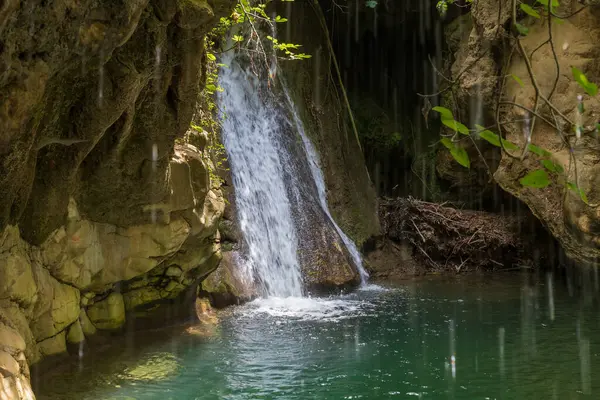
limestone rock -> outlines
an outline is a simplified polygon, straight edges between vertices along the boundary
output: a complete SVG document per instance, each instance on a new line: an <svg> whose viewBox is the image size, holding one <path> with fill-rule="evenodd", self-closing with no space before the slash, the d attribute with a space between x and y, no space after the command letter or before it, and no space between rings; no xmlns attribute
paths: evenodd
<svg viewBox="0 0 600 400"><path fill-rule="evenodd" d="M56 335L46 339L38 343L40 351L43 356L49 356L56 355L67 352L66 341L66 334L64 330Z"/></svg>
<svg viewBox="0 0 600 400"><path fill-rule="evenodd" d="M7 377L18 375L20 371L20 367L17 361L8 353L4 351L0 351L0 376Z"/></svg>
<svg viewBox="0 0 600 400"><path fill-rule="evenodd" d="M93 324L90 320L85 310L82 309L80 312L79 319L82 331L86 337L89 337L95 335L97 331L96 327Z"/></svg>
<svg viewBox="0 0 600 400"><path fill-rule="evenodd" d="M97 329L104 330L118 330L125 324L125 306L122 294L113 292L106 298L91 305L86 312L90 320Z"/></svg>
<svg viewBox="0 0 600 400"><path fill-rule="evenodd" d="M35 397L28 379L27 377L20 375L22 376L14 376L3 378L0 377L0 399L5 400L34 400Z"/></svg>
<svg viewBox="0 0 600 400"><path fill-rule="evenodd" d="M78 344L84 341L85 337L81 324L79 320L76 320L68 329L68 331L66 339L68 343L74 344Z"/></svg>
<svg viewBox="0 0 600 400"><path fill-rule="evenodd" d="M39 296L41 300L37 302L34 309L33 320L31 324L33 334L38 341L42 340L55 335L74 322L78 317L80 304L79 291L71 286L62 284L52 277L49 272L40 266L34 265L34 277L38 288Z"/></svg>
<svg viewBox="0 0 600 400"><path fill-rule="evenodd" d="M214 307L222 307L247 301L257 296L258 294L255 289L252 282L247 282L237 273L240 260L237 252L224 252L223 257L217 269L202 281L200 289L203 296L207 296Z"/></svg>
<svg viewBox="0 0 600 400"><path fill-rule="evenodd" d="M37 298L37 287L33 277L29 255L29 247L20 237L19 231L17 227L8 226L0 235L0 298L7 298L15 301L26 307L30 306Z"/></svg>
<svg viewBox="0 0 600 400"><path fill-rule="evenodd" d="M26 349L26 345L24 340L19 333L15 330L3 324L0 324L0 347L8 350L12 352L21 352Z"/></svg>
<svg viewBox="0 0 600 400"><path fill-rule="evenodd" d="M512 160L503 155L500 165L494 177L501 187L526 203L534 214L558 240L568 256L580 264L597 263L600 257L600 150L597 139L589 135L577 140L571 137L572 154L554 128L538 120L531 135L531 142L551 152L553 161L563 165L567 175L554 180L546 189L523 188L519 180L529 172L540 168L540 158L530 152L523 162ZM596 39L600 33L600 18L594 8L587 8L563 24L553 24L553 39L557 46L557 58L561 72L558 78L556 94L552 99L553 104L572 121L577 121L577 96L582 94L585 108L581 123L584 130L595 130L600 103L597 96L589 97L571 76L571 67L575 66L584 72L590 82L600 82L600 77L595 60L600 57L600 46ZM508 73L518 76L526 83L523 87L508 79L505 96L520 104L533 108L535 91L528 77L527 67L521 58L514 58ZM550 46L543 46L535 54L531 61L533 71L542 93L550 93L557 73ZM548 37L547 27L538 23L531 28L531 33L520 41L529 53ZM508 139L521 146L523 141L522 127L519 123L506 127L504 131ZM563 180L575 182L576 178L581 189L586 193L589 205L585 204L577 193L566 189ZM506 121L523 119L523 111L515 107L506 110L501 117ZM538 111L548 119L553 120L547 108L543 107ZM565 134L571 128L563 126ZM575 158L575 163L571 163L571 155Z"/></svg>

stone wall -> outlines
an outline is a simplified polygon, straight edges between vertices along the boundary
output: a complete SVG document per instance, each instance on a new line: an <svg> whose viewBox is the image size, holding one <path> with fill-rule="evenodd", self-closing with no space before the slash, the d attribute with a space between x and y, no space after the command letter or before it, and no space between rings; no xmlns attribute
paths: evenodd
<svg viewBox="0 0 600 400"><path fill-rule="evenodd" d="M561 245L568 257L580 264L596 264L600 256L600 197L598 175L598 162L600 158L600 148L595 126L600 103L597 97L588 96L573 78L570 67L576 67L583 71L591 82L600 83L600 69L594 61L600 54L600 48L595 40L599 33L600 9L592 1L589 6L567 19L555 21L552 26L553 45L556 51L556 62L550 45L547 41L549 33L547 20L530 18L522 21L529 29L529 33L520 40L528 55L538 48L531 59L531 66L542 94L548 95L557 82L552 98L552 103L572 121L577 121L577 97L581 94L586 110L580 122L584 130L592 132L577 139L569 126L561 122L562 134L538 117L531 135L531 142L551 152L550 158L566 167L566 174L553 175L551 184L543 189L525 188L518 181L531 171L542 168L540 158L529 152L523 160L511 158L497 150L484 153L494 173L494 180L506 191L525 203ZM507 41L504 25L510 18L508 6L499 14L498 0L478 1L471 13L462 18L470 18L473 28L459 44L450 31L448 36L455 59L450 72L457 81L456 90L457 107L467 122L478 120L472 115L470 104L477 102L482 105L481 125L488 126L495 123L496 98L502 82L496 77L508 59L511 47ZM507 69L502 72L504 76L518 76L523 85L510 77L503 88L503 99L530 108L534 107L535 90L528 73L525 61L516 49ZM524 146L524 121L531 118L522 108L505 106L500 109L500 116L506 138L522 147ZM556 12L560 15L570 15L583 7L579 2L564 0ZM589 204L585 204L577 193L566 188L566 181L577 181L587 196ZM553 117L547 105L542 105L537 112L546 120L553 121ZM453 161L451 171L466 171ZM467 73L461 74L464 66L474 65ZM480 158L475 151L470 151L471 160ZM442 152L445 158L449 157L447 150ZM557 75L557 63L560 70Z"/></svg>
<svg viewBox="0 0 600 400"><path fill-rule="evenodd" d="M146 0L101 2L94 0L19 1L11 0L0 3L0 399L33 398L28 381L28 366L48 356L66 352L68 344L77 344L98 332L121 331L129 319L145 314L160 304L174 300L216 268L221 258L218 225L225 204L219 187L210 182L210 159L192 145L174 145L189 127L198 94L204 85L206 64L205 35L233 6L233 0Z"/></svg>

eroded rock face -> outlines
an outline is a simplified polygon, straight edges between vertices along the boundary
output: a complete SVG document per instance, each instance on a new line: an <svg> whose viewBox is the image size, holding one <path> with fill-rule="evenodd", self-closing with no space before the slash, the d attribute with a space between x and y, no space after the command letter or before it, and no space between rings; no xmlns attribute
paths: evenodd
<svg viewBox="0 0 600 400"><path fill-rule="evenodd" d="M565 166L566 174L554 177L550 186L544 189L523 188L518 180L531 171L540 168L540 158L530 153L523 163L504 156L495 177L502 187L528 204L533 212L560 242L569 257L580 263L597 263L600 258L600 143L596 134L592 133L577 139L565 122L559 122L563 137L571 144L567 145L556 129L537 118L531 137L532 143L552 152L551 159ZM556 108L572 121L578 121L577 96L582 95L585 111L580 122L584 131L594 131L600 111L600 100L596 97L588 96L573 78L571 72L573 66L583 71L591 82L600 82L600 70L595 60L600 56L600 46L596 39L600 33L600 8L593 6L560 24L554 24L552 33L560 71L552 101ZM506 97L533 109L535 93L529 78L524 60L520 57L514 57L509 73L521 77L525 83L523 87L514 82L507 82ZM540 48L531 59L532 68L541 91L545 93L551 93L556 76L556 68L550 46L546 45ZM528 54L548 38L548 27L536 24L522 42ZM513 125L506 128L507 139L523 146L522 125ZM502 119L507 120L523 119L525 114L520 108L506 109ZM585 193L589 204L585 204L577 192L565 189L565 181L576 182ZM563 6L562 12L567 13L580 6L575 2L560 2ZM554 119L546 106L540 108L540 114L550 120Z"/></svg>
<svg viewBox="0 0 600 400"><path fill-rule="evenodd" d="M51 233L41 246L31 245L22 239L18 226L5 227L0 236L0 373L4 378L2 390L12 395L18 392L20 397L7 397L28 399L28 370L23 369L45 357L67 352L67 344L78 344L97 332L122 330L130 315L138 317L178 297L189 287L215 270L221 258L218 224L225 205L218 186L211 186L206 166L199 151L190 145L178 145L168 170L170 196L164 202L150 205L156 213L156 223L133 225L125 228L105 223L94 222L82 217L74 197L69 202L66 224ZM22 358L24 367L14 365Z"/></svg>
<svg viewBox="0 0 600 400"><path fill-rule="evenodd" d="M89 0L28 1L0 0L0 399L32 399L27 365L66 350L66 342L77 343L101 329L117 329L137 306L177 296L184 289L215 268L220 255L217 225L224 206L218 188L211 188L207 166L197 148L182 146L174 152L174 141L187 130L205 74L204 35L233 8L234 0L144 0L100 2ZM182 253L188 253L185 266L178 266L174 260Z"/></svg>
<svg viewBox="0 0 600 400"><path fill-rule="evenodd" d="M597 137L588 135L576 140L570 128L558 117L563 138L570 137L568 146L554 128L537 117L531 137L532 143L551 152L550 158L566 167L567 174L553 177L551 185L545 189L525 188L518 181L529 172L541 168L540 157L530 153L522 160L515 160L497 151L483 153L493 170L500 161L493 178L503 189L523 201L558 240L569 257L580 264L597 263L600 256L600 205L599 178L600 147ZM549 44L542 45L531 58L531 65L541 92L549 95L557 78L556 87L552 96L552 103L572 121L577 121L577 96L582 95L586 111L581 122L584 131L593 131L600 108L598 98L588 96L572 78L571 67L575 66L584 72L592 83L600 81L600 72L594 60L600 56L600 47L595 39L600 33L600 10L594 2L586 2L591 6L561 23L554 23L552 29L553 41L560 70L557 77L554 58ZM504 39L498 35L498 20L507 22L508 16L505 11L498 14L498 0L486 0L475 3L471 15L473 27L468 40L453 48L455 61L452 67L452 77L458 80L458 105L470 127L482 120L487 127L495 121L495 101L500 81L495 76L508 56L509 46L502 46ZM515 75L523 81L523 87L514 79L506 79L503 98L530 109L534 108L535 94L524 59L515 51L506 76ZM523 148L524 142L523 121L530 117L521 107L501 107L500 116L505 137ZM548 22L541 20L529 25L529 34L520 39L528 55L548 39ZM561 0L560 15L568 15L582 7L577 1ZM589 205L585 204L577 193L565 189L565 183L577 181L587 196ZM554 121L550 109L544 105L538 108L538 114L550 121ZM474 99L482 104L480 115L471 115L469 105ZM453 163L454 168L443 168L455 176L469 172ZM476 67L461 75L461 71L476 60ZM470 154L472 160L481 158L473 150ZM459 178L452 180L462 185L467 180ZM449 44L452 45L453 33L448 31ZM446 163L438 163L438 171ZM443 157L449 157L448 152L442 152Z"/></svg>
<svg viewBox="0 0 600 400"><path fill-rule="evenodd" d="M194 108L199 86L203 82L204 36L219 18L227 14L234 2L230 0L183 0L175 2L160 0L144 0L104 2L59 0L51 2L35 0L30 2L8 1L0 3L0 30L2 38L0 57L0 183L3 192L0 201L0 231L8 224L19 225L23 236L32 244L41 244L51 232L64 225L69 198L74 197L82 211L90 220L121 226L139 225L150 221L150 216L142 205L162 202L168 195L169 179L166 173L175 140L187 130Z"/></svg>

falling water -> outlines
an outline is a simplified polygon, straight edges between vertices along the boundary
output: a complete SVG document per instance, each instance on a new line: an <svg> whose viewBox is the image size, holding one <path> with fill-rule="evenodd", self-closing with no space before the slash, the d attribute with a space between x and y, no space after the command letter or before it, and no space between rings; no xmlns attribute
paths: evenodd
<svg viewBox="0 0 600 400"><path fill-rule="evenodd" d="M284 297L302 295L302 281L297 252L297 237L291 209L290 201L285 182L285 173L290 167L282 156L281 142L284 128L280 108L263 83L250 72L241 67L232 55L226 55L223 61L229 67L221 69L220 84L224 90L218 100L225 113L222 129L223 139L230 160L233 183L236 190L236 204L239 223L247 245L248 259L243 268L242 274L249 283L257 278L265 295Z"/></svg>
<svg viewBox="0 0 600 400"><path fill-rule="evenodd" d="M361 285L365 284L369 276L362 264L362 258L355 244L342 230L335 221L331 214L328 206L325 182L319 162L319 157L312 143L306 134L303 123L298 114L297 109L294 104L285 85L283 85L285 94L292 112L295 124L298 131L301 136L304 147L308 160L312 177L316 186L320 205L327 217L334 227L352 258L353 262L360 274L361 280Z"/></svg>
<svg viewBox="0 0 600 400"><path fill-rule="evenodd" d="M298 251L301 247L299 230L307 227L304 220L308 214L322 216L318 223L329 226L344 244L364 283L369 276L362 266L361 256L355 245L335 222L328 208L324 178L319 166L317 152L307 136L302 123L284 85L285 100L281 101L270 89L270 85L242 67L233 54L226 54L222 62L229 67L221 69L220 84L224 89L218 100L224 115L222 128L223 140L231 166L232 178L236 193L236 206L239 224L245 240L247 261L240 266L242 278L248 283L257 282L265 296L287 297L291 296L298 297L303 295L303 284ZM303 140L299 148L290 140L295 130Z"/></svg>

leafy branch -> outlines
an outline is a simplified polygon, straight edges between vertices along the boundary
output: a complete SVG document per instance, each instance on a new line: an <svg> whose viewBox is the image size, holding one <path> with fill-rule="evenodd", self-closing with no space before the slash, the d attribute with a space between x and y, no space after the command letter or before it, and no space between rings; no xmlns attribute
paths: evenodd
<svg viewBox="0 0 600 400"><path fill-rule="evenodd" d="M440 114L441 122L454 133L451 137L442 135L440 143L449 150L451 155L460 165L469 168L471 164L468 154L459 144L463 136L469 137L474 144L481 158L485 161L473 139L475 137L486 141L492 145L501 148L502 153L513 159L522 161L531 153L538 158L540 168L530 172L518 181L523 187L544 188L551 184L551 176L563 179L565 188L576 193L584 203L594 207L598 205L590 205L586 195L579 185L576 162L573 149L570 145L570 138L575 136L575 141L585 134L596 132L599 127L585 132L581 124L581 117L585 111L582 96L578 97L577 112L577 120L573 121L552 103L552 97L556 89L560 74L560 66L556 52L552 35L552 24L579 13L585 6L568 16L558 16L554 11L559 5L558 0L536 0L538 4L534 7L516 0L510 0L511 11L510 18L515 33L510 37L513 44L503 69L507 71L515 51L523 58L527 73L534 90L534 104L532 109L512 101L503 100L506 74L501 75L496 104L495 117L498 134L477 124L473 130L456 120L449 109L442 107L436 107L432 109ZM575 180L571 182L564 177L565 167L556 161L554 156L550 151L531 144L531 136L534 131L536 119L540 119L555 129L570 150L569 170L573 165ZM503 138L500 112L501 106L517 107L525 111L530 118L525 130L525 143L522 147ZM532 67L531 56L545 44L549 45L552 53L556 70L555 77L548 95L543 93ZM518 15L521 12L536 19L547 18L548 30L548 39L532 51L530 55L527 54L521 39L529 33L529 29L518 22ZM589 81L583 72L573 66L571 71L573 78L584 91L591 97L598 95L598 86ZM437 94L421 96L425 97L436 96L454 87L468 68L465 68L454 80L443 77L451 84ZM439 12L444 12L453 1L440 1L438 5ZM541 104L548 107L551 119L543 116L540 112ZM510 75L521 87L525 86L522 80L514 75ZM573 130L574 134L567 133L561 128L566 125L568 133ZM517 151L521 154L516 156L512 151ZM499 18L502 6L500 1ZM484 57L480 55L475 62ZM492 175L486 162L488 172Z"/></svg>

